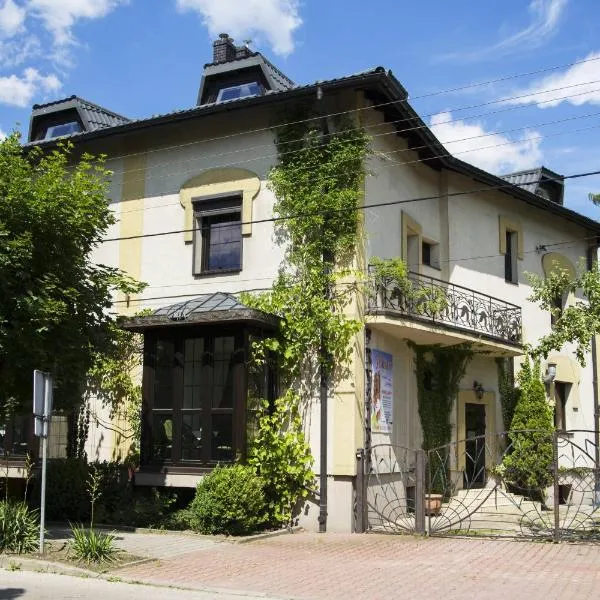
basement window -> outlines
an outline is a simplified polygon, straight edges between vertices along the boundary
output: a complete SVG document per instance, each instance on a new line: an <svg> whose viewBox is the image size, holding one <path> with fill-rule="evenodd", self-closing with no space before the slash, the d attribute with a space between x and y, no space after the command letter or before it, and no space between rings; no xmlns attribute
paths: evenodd
<svg viewBox="0 0 600 600"><path fill-rule="evenodd" d="M256 96L261 93L261 85L257 82L247 83L223 88L219 90L216 101L220 102L239 99L249 97Z"/></svg>

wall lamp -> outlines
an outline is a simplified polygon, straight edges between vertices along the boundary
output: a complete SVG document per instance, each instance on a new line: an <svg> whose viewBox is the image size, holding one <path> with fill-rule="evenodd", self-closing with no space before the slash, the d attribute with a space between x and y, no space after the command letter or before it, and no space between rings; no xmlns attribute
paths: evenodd
<svg viewBox="0 0 600 600"><path fill-rule="evenodd" d="M546 372L543 378L544 383L549 384L553 382L556 376L557 368L557 367L556 363L548 363L547 365Z"/></svg>
<svg viewBox="0 0 600 600"><path fill-rule="evenodd" d="M483 398L485 391L483 385L479 382L474 380L473 385L473 390L478 400L480 400Z"/></svg>

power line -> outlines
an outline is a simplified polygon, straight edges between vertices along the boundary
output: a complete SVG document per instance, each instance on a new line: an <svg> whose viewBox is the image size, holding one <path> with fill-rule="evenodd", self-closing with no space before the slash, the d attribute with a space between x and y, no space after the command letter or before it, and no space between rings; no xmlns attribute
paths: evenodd
<svg viewBox="0 0 600 600"><path fill-rule="evenodd" d="M388 165L379 168L390 168L396 166L403 166L426 162L443 158L449 158L459 155L490 149L502 147L516 143L510 140L506 142L459 151L452 153L448 152L444 154L440 154L429 157L416 159L404 162L392 161L388 161ZM599 128L600 125L593 126L567 131L529 137L518 140L519 143L537 140L541 140L568 134L572 135ZM523 129L528 129L532 126L504 131L494 132L470 138L465 138L447 141L446 144L456 143L479 137L484 137L501 134ZM121 212L116 214L125 214L129 212L137 212L179 205L181 202L174 202L152 207L145 207ZM420 149L427 149L427 145L412 147L383 153L382 151L378 154L387 156L398 153L410 152L414 152ZM586 115L566 119L567 121L582 118L589 118L597 113ZM175 194L173 192L164 192L160 194L154 194L153 197L167 196ZM196 169L187 171L183 171L179 173L196 172ZM562 121L557 121L551 122L548 124L555 124ZM341 173L348 173L351 171L341 171ZM255 222L245 222L251 224ZM103 241L112 241L112 239ZM168 176L160 176L163 178Z"/></svg>
<svg viewBox="0 0 600 600"><path fill-rule="evenodd" d="M311 217L316 216L329 215L346 212L351 210L355 211L399 205L437 199L455 197L475 193L493 191L501 189L513 189L521 187L511 183L501 184L501 185L472 189L468 191L454 192L442 195L425 196L386 202L377 203L349 208L314 211L287 216L273 217L235 223L235 227L246 224L257 224ZM182 229L129 236L123 236L104 239L102 243L157 237L193 232L199 230L196 228ZM600 170L592 171L563 176L562 179L572 179L588 177L600 174ZM541 177L539 184L545 181L554 181L554 178L545 178Z"/></svg>
<svg viewBox="0 0 600 600"><path fill-rule="evenodd" d="M179 294L156 296L141 298L133 298L129 300L115 300L112 304L118 304L136 302L143 302L194 297L198 295L198 291L187 294ZM438 262L445 264L494 258L505 256L499 252L494 254L463 257L443 260ZM598 239L598 236L588 236L580 238L552 243L541 244L545 248L573 244L577 244L584 241L594 240ZM271 287L255 288L224 292L234 295L238 295L242 293L249 293L267 291L272 291ZM347 285L351 286L357 283L368 283L368 280L356 282L339 282L335 285ZM237 284L246 281L257 281L262 278L254 278L252 279L235 279L233 283ZM369 269L351 269L352 273L369 274ZM523 254L541 253L537 245L535 249L524 250ZM151 289L171 287L183 287L179 285L151 286ZM407 265L407 269L416 268L420 265ZM452 285L453 282L439 280L446 284ZM261 279L268 279L275 280L276 276ZM195 284L182 284L186 286Z"/></svg>
<svg viewBox="0 0 600 600"><path fill-rule="evenodd" d="M153 150L122 154L110 158L119 159L175 148L197 144L234 138L235 137L267 131L287 126L319 120L324 117L334 117L400 103L447 94L492 84L566 68L600 60L599 56L548 67L537 70L511 75L476 83L419 95L404 99L398 99L381 103L372 104L368 106L345 110L288 122L273 126L257 128L225 135L214 137L179 145L169 146ZM312 85L319 86L319 81Z"/></svg>
<svg viewBox="0 0 600 600"><path fill-rule="evenodd" d="M600 79L553 88L541 92L537 92L461 107L448 109L444 112L454 113L490 105L501 104L518 99L598 83ZM260 155L233 163L214 165L210 168L220 168L239 165L308 151L307 147L298 149ZM218 153L202 154L202 159L223 157L256 150L263 148L271 148L273 143L268 144L261 144ZM419 116L399 119L361 127L365 130L377 129L405 122L414 122L416 118L422 119L436 115L440 111ZM371 135L371 138L393 135L403 134L424 129L431 129L424 122L422 125ZM528 108L528 105L519 105L471 116L467 115L463 120L485 117L501 113ZM178 165L187 162L197 161L198 157L188 159L159 163L152 165L153 169L161 167ZM198 141L149 150L148 153L175 149L205 142L205 140ZM145 172L145 167L129 169L113 170L112 174L120 174L140 172ZM597 90L587 90L578 94L572 94L558 98L563 99L589 94ZM302 138L286 141L285 144L291 144L301 142ZM555 102L557 98L553 98L536 103L541 104ZM340 132L331 132L322 136L323 138L332 137ZM131 181L146 181L146 175ZM172 176L178 176L180 172L166 176L158 176L162 178ZM452 119L437 124L453 123ZM110 157L110 160L115 160L120 157Z"/></svg>

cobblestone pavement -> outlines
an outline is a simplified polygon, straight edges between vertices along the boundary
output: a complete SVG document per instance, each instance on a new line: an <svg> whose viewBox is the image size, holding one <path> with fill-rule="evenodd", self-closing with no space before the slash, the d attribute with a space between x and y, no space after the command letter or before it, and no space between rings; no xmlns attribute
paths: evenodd
<svg viewBox="0 0 600 600"><path fill-rule="evenodd" d="M162 560L119 570L117 574L148 582L165 583L190 588L206 586L252 591L288 597L307 599L365 598L374 600L395 598L436 599L519 600L560 600L600 598L600 546L473 539L427 539L398 536L295 533L243 544L222 543Z"/></svg>

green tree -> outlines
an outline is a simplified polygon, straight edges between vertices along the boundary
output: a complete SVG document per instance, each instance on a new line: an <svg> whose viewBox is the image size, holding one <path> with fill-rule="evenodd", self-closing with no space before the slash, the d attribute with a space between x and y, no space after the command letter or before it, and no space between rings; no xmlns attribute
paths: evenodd
<svg viewBox="0 0 600 600"><path fill-rule="evenodd" d="M572 343L578 361L585 366L585 355L589 351L592 338L600 333L600 271L596 265L588 271L581 264L575 277L566 270L556 268L545 278L532 274L528 274L533 291L528 300L539 303L541 308L552 313L555 319L552 331L541 339L532 351L533 357L546 358L551 351L559 351L567 343ZM556 298L567 298L572 298L568 306L561 310L556 305Z"/></svg>
<svg viewBox="0 0 600 600"><path fill-rule="evenodd" d="M535 361L532 366L528 358L523 362L518 378L520 393L519 393L509 433L510 449L503 461L505 479L522 493L542 499L545 497L545 488L551 484L553 455L552 434L554 430L552 410L547 400L544 385L541 378L539 361Z"/></svg>
<svg viewBox="0 0 600 600"><path fill-rule="evenodd" d="M16 133L0 143L0 408L12 405L16 411L30 407L33 368L52 372L55 384L55 407L67 409L77 406L84 395L86 376L101 354L111 355L115 347L115 318L111 313L113 292L137 293L144 287L115 268L94 263L92 254L111 224L115 222L107 197L107 186L110 174L103 165L103 161L87 155L75 160L70 145L65 144L46 154L38 149L23 150Z"/></svg>

